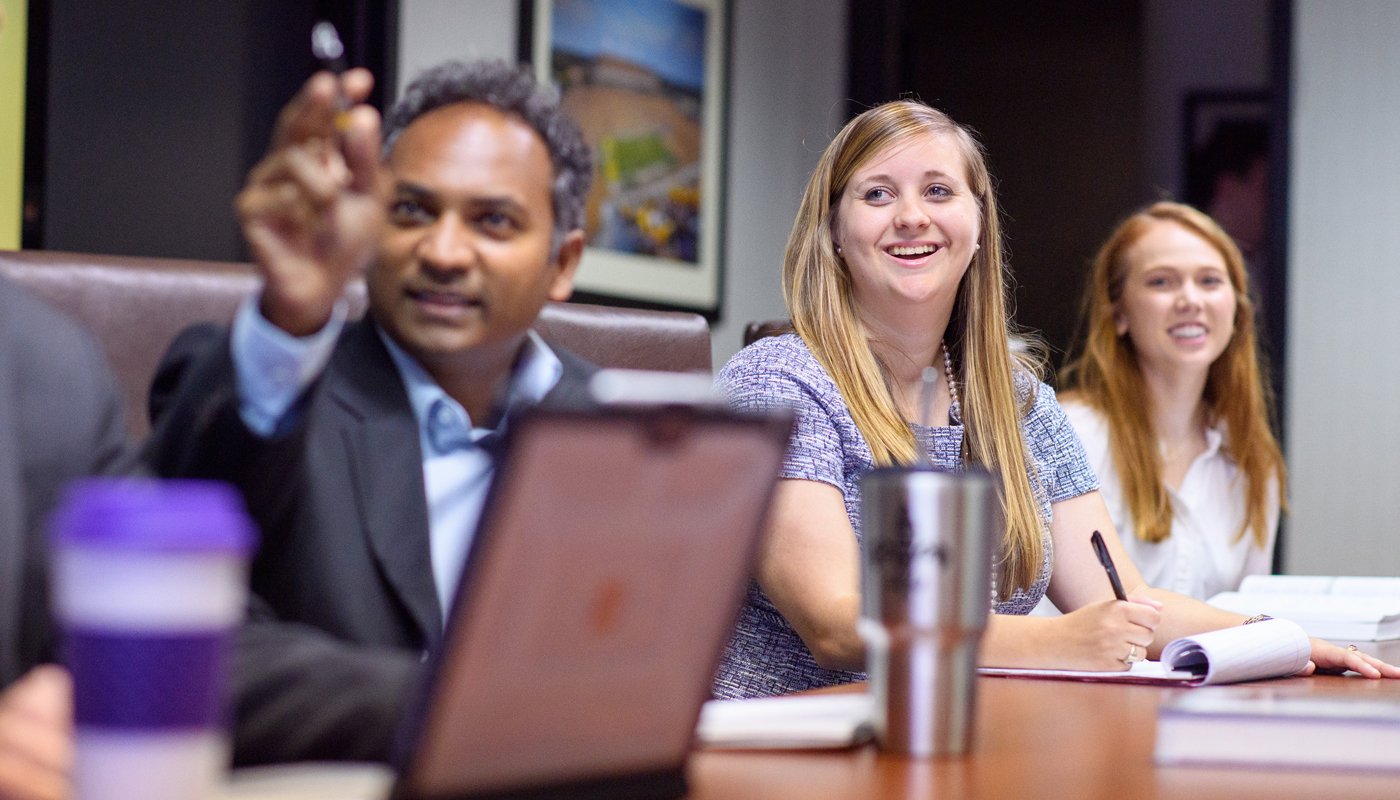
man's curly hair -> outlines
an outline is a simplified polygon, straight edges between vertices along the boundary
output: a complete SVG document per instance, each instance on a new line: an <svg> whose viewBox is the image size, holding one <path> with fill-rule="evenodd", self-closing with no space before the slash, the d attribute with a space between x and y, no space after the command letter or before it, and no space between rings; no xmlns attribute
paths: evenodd
<svg viewBox="0 0 1400 800"><path fill-rule="evenodd" d="M554 218L553 244L556 251L566 233L584 227L584 206L593 175L592 154L577 125L561 111L558 93L552 87L538 86L528 67L520 67L501 60L479 60L468 63L449 61L424 71L411 82L385 118L382 156L387 159L402 132L417 118L440 107L461 102L479 102L520 118L540 135L548 150L553 170L552 194Z"/></svg>

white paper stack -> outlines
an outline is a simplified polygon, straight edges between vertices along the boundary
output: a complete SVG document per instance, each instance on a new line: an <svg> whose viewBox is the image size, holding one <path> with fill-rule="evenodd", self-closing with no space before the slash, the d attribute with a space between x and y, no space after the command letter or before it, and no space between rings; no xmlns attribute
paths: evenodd
<svg viewBox="0 0 1400 800"><path fill-rule="evenodd" d="M239 768L232 771L226 784L216 796L215 800L388 800L393 786L394 774L386 765L361 763L299 763L281 765Z"/></svg>
<svg viewBox="0 0 1400 800"><path fill-rule="evenodd" d="M697 729L697 742L708 747L754 749L796 749L848 747L869 740L873 734L874 699L868 693L793 696L740 700L713 700L704 704Z"/></svg>
<svg viewBox="0 0 1400 800"><path fill-rule="evenodd" d="M1390 660L1400 655L1400 578L1305 576L1255 576L1246 577L1238 591L1217 594L1208 601L1213 606L1248 616L1263 614L1295 621L1311 636L1345 646L1353 643L1364 652Z"/></svg>

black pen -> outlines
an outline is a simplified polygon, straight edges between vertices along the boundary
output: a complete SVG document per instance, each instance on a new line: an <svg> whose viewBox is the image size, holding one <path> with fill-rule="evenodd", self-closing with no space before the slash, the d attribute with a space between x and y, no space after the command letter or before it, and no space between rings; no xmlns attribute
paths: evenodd
<svg viewBox="0 0 1400 800"><path fill-rule="evenodd" d="M1110 555L1099 531L1095 530L1091 537L1091 543L1098 559L1105 569L1110 580L1115 595L1118 600L1127 600L1122 584Z"/></svg>

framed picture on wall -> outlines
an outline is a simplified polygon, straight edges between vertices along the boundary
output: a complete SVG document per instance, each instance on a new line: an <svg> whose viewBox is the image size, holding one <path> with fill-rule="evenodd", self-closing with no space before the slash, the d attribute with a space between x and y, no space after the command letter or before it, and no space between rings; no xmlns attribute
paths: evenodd
<svg viewBox="0 0 1400 800"><path fill-rule="evenodd" d="M728 0L521 0L520 57L533 64L538 79L558 86L566 113L579 124L595 155L595 174L586 209L586 248L576 281L576 298L632 306L694 310L717 319L721 306L723 261L723 171L726 110Z"/></svg>
<svg viewBox="0 0 1400 800"><path fill-rule="evenodd" d="M1212 90L1188 92L1183 105L1183 148L1185 169L1186 201L1205 210L1219 195L1218 181L1222 175L1245 176L1252 169L1257 171L1261 181L1265 176L1269 150L1270 98L1267 90L1218 91Z"/></svg>
<svg viewBox="0 0 1400 800"><path fill-rule="evenodd" d="M1268 90L1195 91L1186 94L1183 110L1185 201L1212 216L1238 245L1246 261L1254 299L1265 323L1264 329L1273 340L1270 352L1281 354L1285 282L1278 259L1270 258L1276 249L1269 236L1277 229L1271 217L1272 186L1280 177L1273 175L1271 129L1273 108Z"/></svg>
<svg viewBox="0 0 1400 800"><path fill-rule="evenodd" d="M1185 94L1183 109L1184 200L1213 217L1238 245L1245 262L1256 316L1256 324L1263 341L1261 352L1269 362L1275 397L1284 397L1287 364L1284 359L1287 332L1286 219L1287 176L1286 129L1280 125L1280 117L1287 120L1287 106L1278 102L1281 95L1267 89L1199 90Z"/></svg>

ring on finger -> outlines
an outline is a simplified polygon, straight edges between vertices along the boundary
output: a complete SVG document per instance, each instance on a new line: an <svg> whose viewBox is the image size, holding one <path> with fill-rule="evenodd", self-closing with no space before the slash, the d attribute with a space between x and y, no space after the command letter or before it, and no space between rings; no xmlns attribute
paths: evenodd
<svg viewBox="0 0 1400 800"><path fill-rule="evenodd" d="M1130 650L1127 656L1122 659L1123 662L1130 665L1139 661L1143 660L1145 654L1141 655L1137 653L1137 644L1130 644Z"/></svg>
<svg viewBox="0 0 1400 800"><path fill-rule="evenodd" d="M1351 652L1359 652L1359 648L1354 644L1350 644L1352 645L1348 645L1346 649Z"/></svg>

